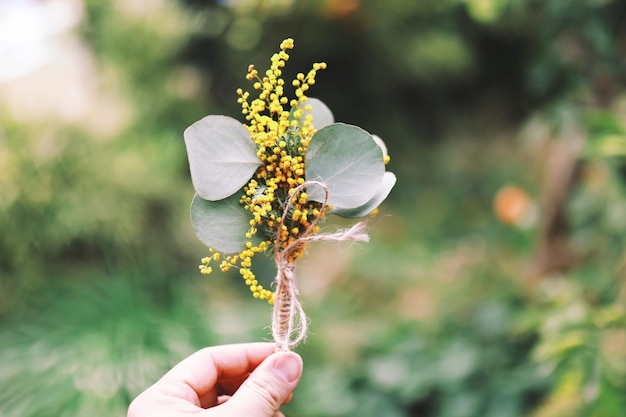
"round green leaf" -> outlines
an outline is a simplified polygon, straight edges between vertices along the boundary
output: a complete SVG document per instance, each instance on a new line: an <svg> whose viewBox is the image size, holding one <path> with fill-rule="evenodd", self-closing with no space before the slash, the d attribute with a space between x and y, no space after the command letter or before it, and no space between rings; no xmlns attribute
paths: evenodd
<svg viewBox="0 0 626 417"><path fill-rule="evenodd" d="M308 97L304 103L301 104L305 106L311 105L311 111L304 111L304 118L308 114L312 114L312 121L313 127L317 130L319 130L333 123L334 123L334 117L330 109L320 100L312 97Z"/></svg>
<svg viewBox="0 0 626 417"><path fill-rule="evenodd" d="M223 253L235 253L241 251L245 246L246 240L245 236L250 227L251 214L242 207L239 202L241 196L237 193L225 199L218 201L208 201L202 198L197 193L193 198L190 210L192 226L199 240L207 246Z"/></svg>
<svg viewBox="0 0 626 417"><path fill-rule="evenodd" d="M248 131L239 121L226 116L212 115L204 118L185 129L184 135L188 156L192 181L196 191L203 199L213 201L224 199L238 191L252 176L262 162L256 155L257 149Z"/></svg>
<svg viewBox="0 0 626 417"><path fill-rule="evenodd" d="M386 146L384 142L380 137L376 135L372 135L373 138L380 147L383 153L383 155L384 157L388 155L388 151Z"/></svg>
<svg viewBox="0 0 626 417"><path fill-rule="evenodd" d="M307 180L314 180L324 183L328 190L328 204L338 208L351 209L359 207L368 202L380 188L385 170L382 150L369 133L358 127L341 123L334 123L317 131L310 141L305 157L305 176ZM324 202L325 193L322 187L312 186L307 189L310 200Z"/></svg>
<svg viewBox="0 0 626 417"><path fill-rule="evenodd" d="M396 183L396 176L390 172L384 172L383 180L379 187L379 188L371 199L363 205L359 207L351 209L334 208L330 213L338 215L345 218L357 218L366 216L379 206L387 197Z"/></svg>
<svg viewBox="0 0 626 417"><path fill-rule="evenodd" d="M307 115L311 115L313 127L318 130L331 124L334 123L334 117L331 111L321 100L312 97L308 97L305 101L300 103L291 110L290 119L293 120L293 114L295 110L302 109L303 113L299 123L302 124ZM310 109L308 112L305 108L310 105Z"/></svg>

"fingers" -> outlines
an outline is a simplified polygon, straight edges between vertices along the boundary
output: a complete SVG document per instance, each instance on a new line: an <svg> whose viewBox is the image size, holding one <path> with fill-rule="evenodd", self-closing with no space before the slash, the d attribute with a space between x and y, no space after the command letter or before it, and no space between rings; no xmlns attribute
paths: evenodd
<svg viewBox="0 0 626 417"><path fill-rule="evenodd" d="M253 417L271 417L278 415L280 406L290 398L302 374L302 359L294 352L282 352L271 355L256 368L227 402L219 406L226 415L242 415Z"/></svg>
<svg viewBox="0 0 626 417"><path fill-rule="evenodd" d="M274 351L275 345L271 343L250 343L246 344L225 345L205 348L193 354L181 362L166 374L159 383L184 382L200 397L212 391L221 380L242 380L251 372L268 356ZM229 394L233 393L225 392L219 394Z"/></svg>
<svg viewBox="0 0 626 417"><path fill-rule="evenodd" d="M175 411L182 413L199 413L203 408L214 407L203 411L213 416L226 416L243 415L251 417L283 417L279 410L280 406L289 401L302 373L302 361L299 355L292 352L273 353L275 345L271 343L254 343L248 344L218 346L202 349L181 362L169 371L164 377L134 400L128 411L128 417L142 417L146 415L154 415L154 412Z"/></svg>
<svg viewBox="0 0 626 417"><path fill-rule="evenodd" d="M228 345L205 348L193 354L179 363L157 382L138 397L133 403L132 412L146 406L150 407L157 403L196 408L208 408L218 404L218 396L232 394L246 377L268 356L274 351L275 345L271 343L253 343L249 344ZM224 387L220 384L224 380Z"/></svg>

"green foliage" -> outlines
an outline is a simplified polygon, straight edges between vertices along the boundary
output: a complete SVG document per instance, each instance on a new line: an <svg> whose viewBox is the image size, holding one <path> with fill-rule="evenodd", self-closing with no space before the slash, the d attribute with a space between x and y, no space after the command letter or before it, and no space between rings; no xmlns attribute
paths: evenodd
<svg viewBox="0 0 626 417"><path fill-rule="evenodd" d="M236 253L244 249L252 220L250 210L241 203L242 188L254 175L258 167L263 164L257 155L257 148L246 127L236 120L226 116L212 115L203 118L186 129L184 134L192 179L196 192L191 205L191 223L200 241L212 249L225 253ZM333 213L346 217L363 217L373 211L388 196L396 181L395 174L385 172L385 144L379 137L375 139L361 128L340 123L332 123L332 112L319 100L311 99L309 113L316 113L321 117L320 128L312 137L305 153L306 178L324 185L311 184L307 187L308 199L338 207ZM299 140L291 137L295 132L289 132L283 137L288 150L297 152ZM279 200L282 210L278 216L288 209L286 203ZM263 184L258 192L262 193L266 190Z"/></svg>
<svg viewBox="0 0 626 417"><path fill-rule="evenodd" d="M191 209L191 223L200 241L208 247L213 248L218 252L229 253L235 253L241 251L245 246L247 240L246 235L250 227L251 214L240 203L241 195L235 194L225 199L217 201L211 201L205 200L196 194L192 200Z"/></svg>
<svg viewBox="0 0 626 417"><path fill-rule="evenodd" d="M92 283L56 289L55 297L47 303L44 315L23 317L20 326L4 326L0 331L1 368L0 383L4 388L0 393L0 412L5 417L54 415L63 416L99 416L124 415L130 401L159 378L173 365L202 346L216 344L218 337L206 321L197 319L203 315L203 308L189 291L181 288L175 297L181 301L167 306L159 305L147 297L149 293L137 283L136 277L121 275L91 277Z"/></svg>
<svg viewBox="0 0 626 417"><path fill-rule="evenodd" d="M547 1L487 0L240 2L133 2L88 0L79 38L91 56L93 94L99 100L83 118L69 121L55 116L25 119L1 95L0 133L0 415L25 417L47 415L122 416L129 401L185 355L205 345L264 339L270 310L239 293L238 276L197 278L197 259L205 253L189 226L188 199L192 195L182 131L205 114L238 114L235 90L243 81L247 65L267 58L279 40L291 35L298 43L294 69L323 58L329 65L315 91L334 111L334 116L380 133L387 141L398 182L379 216L369 220L372 242L353 249L331 247L300 282L312 328L310 344L304 347L305 377L285 413L303 416L383 415L388 416L610 417L623 414L626 385L623 264L626 245L626 199L624 123L624 0ZM563 219L558 237L574 254L565 267L537 275L531 271L544 240L544 187L554 175L547 156L551 145L581 141L582 147L570 185L563 193ZM539 221L525 229L501 225L492 214L492 196L506 183L522 184L539 208ZM333 115L313 105L314 118L332 123ZM257 272L265 286L274 273L269 267ZM393 173L382 177L388 192ZM22 101L38 103L39 97L24 96ZM370 200L356 214L370 210Z"/></svg>
<svg viewBox="0 0 626 417"><path fill-rule="evenodd" d="M347 208L334 208L331 213L347 218L356 218L363 217L371 213L388 197L396 182L396 175L390 172L385 172L383 175L382 181L374 195L364 204L353 209Z"/></svg>
<svg viewBox="0 0 626 417"><path fill-rule="evenodd" d="M305 175L308 180L319 181L326 185L327 191L320 187L312 187L308 193L311 200L321 202L325 201L332 206L351 209L361 206L371 200L381 184L385 169L382 151L371 135L359 127L338 123L334 123L319 130L313 135L305 156Z"/></svg>
<svg viewBox="0 0 626 417"><path fill-rule="evenodd" d="M321 129L335 122L335 120L331 110L324 104L324 102L318 99L310 97L307 97L306 101L293 109L300 108L303 112L302 119L305 120L310 115L314 121L316 129ZM310 111L306 110L310 105Z"/></svg>
<svg viewBox="0 0 626 417"><path fill-rule="evenodd" d="M607 303L600 306L589 303L582 294L583 288L575 281L558 280L548 284L541 300L543 307L537 310L542 313L536 324L540 336L533 352L534 359L545 368L551 370L555 377L555 387L551 395L537 411L535 416L562 415L565 405L582 416L604 416L613 415L623 408L626 403L623 398L623 393L626 388L626 357L621 350L624 344L626 317L626 311L621 301Z"/></svg>
<svg viewBox="0 0 626 417"><path fill-rule="evenodd" d="M262 162L257 156L257 150L246 128L236 120L226 116L212 115L206 117L195 123L185 130L185 139L193 184L199 196L206 200L214 201L224 199L232 195L242 188L249 180Z"/></svg>

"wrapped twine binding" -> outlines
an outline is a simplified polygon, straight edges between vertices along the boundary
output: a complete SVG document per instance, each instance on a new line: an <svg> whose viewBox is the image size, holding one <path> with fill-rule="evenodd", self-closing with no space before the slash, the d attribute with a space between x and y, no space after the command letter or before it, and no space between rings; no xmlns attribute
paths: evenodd
<svg viewBox="0 0 626 417"><path fill-rule="evenodd" d="M293 204L292 200L306 186L316 185L324 189L325 197L320 213L302 235L284 248L282 248L281 242L277 239L274 249L274 255L277 268L277 274L275 280L276 290L272 319L272 334L276 344L276 351L288 351L294 348L306 339L308 331L308 320L298 297L298 290L296 284L295 265L293 255L299 251L306 242L317 241L369 241L369 237L365 231L365 222L360 222L347 229L341 230L334 233L315 234L311 235L327 205L328 195L328 190L325 184L317 181L308 181L294 189L293 197L289 199L284 210L278 230L280 230L290 209Z"/></svg>

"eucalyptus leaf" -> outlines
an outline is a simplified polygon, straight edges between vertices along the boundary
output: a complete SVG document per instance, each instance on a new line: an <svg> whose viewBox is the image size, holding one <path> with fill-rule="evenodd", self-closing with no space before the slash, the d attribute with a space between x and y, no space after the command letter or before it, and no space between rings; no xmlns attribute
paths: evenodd
<svg viewBox="0 0 626 417"><path fill-rule="evenodd" d="M328 204L337 208L350 209L360 207L369 201L379 189L382 182L385 169L382 150L369 133L359 127L340 123L334 123L317 131L310 141L305 157L305 175L307 180L319 181L325 184L328 190ZM324 188L317 186L307 187L308 198L313 201L323 202L325 197Z"/></svg>
<svg viewBox="0 0 626 417"><path fill-rule="evenodd" d="M386 145L382 139L378 136L376 135L372 135L372 137L380 147L383 153L384 158L385 157L388 155L388 151Z"/></svg>
<svg viewBox="0 0 626 417"><path fill-rule="evenodd" d="M313 127L317 130L319 130L333 123L334 123L334 117L331 110L320 100L315 98L308 97L306 101L302 103L305 107L310 105L312 110L308 111L304 110L304 118L308 114L312 114L312 121Z"/></svg>
<svg viewBox="0 0 626 417"><path fill-rule="evenodd" d="M357 218L366 216L379 206L387 197L390 193L396 182L396 176L391 172L384 172L383 180L379 188L372 198L365 204L359 207L351 209L347 209L337 208L330 211L330 213L346 218Z"/></svg>
<svg viewBox="0 0 626 417"><path fill-rule="evenodd" d="M235 193L244 186L263 162L256 156L257 149L244 125L230 117L218 115L212 115L203 118L190 126L185 130L184 135L188 156L192 181L196 191L203 199L212 201L221 200Z"/></svg>
<svg viewBox="0 0 626 417"><path fill-rule="evenodd" d="M334 117L330 109L320 100L316 98L308 97L304 102L300 102L296 107L292 108L290 116L290 120L294 120L293 114L296 110L301 109L303 113L299 121L300 126L307 116L311 114L313 127L318 130L331 124L334 123ZM308 112L305 108L310 105L310 109Z"/></svg>
<svg viewBox="0 0 626 417"><path fill-rule="evenodd" d="M192 226L199 240L207 246L223 253L235 253L241 251L245 246L246 240L245 236L250 227L251 213L245 210L239 202L241 196L237 193L225 199L217 201L209 201L202 198L197 194L193 198L190 210Z"/></svg>

